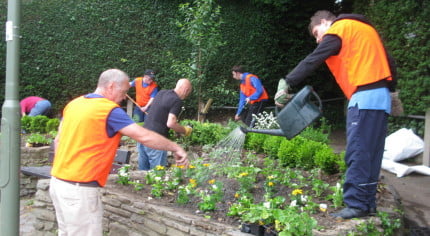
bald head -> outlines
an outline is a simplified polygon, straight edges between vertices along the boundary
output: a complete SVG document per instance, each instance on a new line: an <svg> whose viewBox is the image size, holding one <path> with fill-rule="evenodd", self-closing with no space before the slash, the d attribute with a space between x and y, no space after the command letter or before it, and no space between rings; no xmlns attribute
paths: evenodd
<svg viewBox="0 0 430 236"><path fill-rule="evenodd" d="M174 90L182 100L186 98L191 92L192 90L192 86L191 82L187 79L185 78L181 78L183 79L179 79Z"/></svg>

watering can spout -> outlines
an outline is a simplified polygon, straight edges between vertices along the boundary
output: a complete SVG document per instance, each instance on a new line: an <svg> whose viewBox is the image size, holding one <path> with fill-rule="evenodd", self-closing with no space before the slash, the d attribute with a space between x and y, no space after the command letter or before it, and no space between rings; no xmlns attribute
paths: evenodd
<svg viewBox="0 0 430 236"><path fill-rule="evenodd" d="M240 130L245 134L249 132L256 133L266 134L276 136L281 136L285 137L287 135L281 130L283 129L257 129L242 127L240 127Z"/></svg>

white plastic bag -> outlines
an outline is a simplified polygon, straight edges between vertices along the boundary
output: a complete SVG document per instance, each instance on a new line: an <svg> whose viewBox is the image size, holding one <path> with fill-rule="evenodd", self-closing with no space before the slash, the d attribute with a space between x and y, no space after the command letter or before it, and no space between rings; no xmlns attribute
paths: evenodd
<svg viewBox="0 0 430 236"><path fill-rule="evenodd" d="M397 175L397 177L402 177L409 174L413 172L416 172L425 175L429 175L430 177L430 168L426 166L422 165L409 166L392 161L391 160L383 159L382 162L382 168Z"/></svg>
<svg viewBox="0 0 430 236"><path fill-rule="evenodd" d="M386 159L397 162L408 158L413 157L423 152L424 148L424 142L419 136L415 135L411 129L402 128L388 136L385 140L385 148L383 158Z"/></svg>

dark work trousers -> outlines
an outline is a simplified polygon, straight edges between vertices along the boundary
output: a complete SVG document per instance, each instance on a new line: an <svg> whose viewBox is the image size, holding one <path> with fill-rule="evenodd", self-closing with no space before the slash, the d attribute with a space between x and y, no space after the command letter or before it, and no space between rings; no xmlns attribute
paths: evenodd
<svg viewBox="0 0 430 236"><path fill-rule="evenodd" d="M253 116L251 115L256 114L254 115L258 114L264 110L266 101L260 101L249 105L248 109L244 109L241 116L242 121L248 126L252 128L254 124L252 122Z"/></svg>
<svg viewBox="0 0 430 236"><path fill-rule="evenodd" d="M345 158L347 169L343 192L344 203L349 207L356 208L367 211L371 208L376 208L376 197L377 185L379 177L383 155L385 141L387 130L387 122L388 116L384 110L367 110L363 109L359 110L357 106L348 108L347 119L347 142Z"/></svg>

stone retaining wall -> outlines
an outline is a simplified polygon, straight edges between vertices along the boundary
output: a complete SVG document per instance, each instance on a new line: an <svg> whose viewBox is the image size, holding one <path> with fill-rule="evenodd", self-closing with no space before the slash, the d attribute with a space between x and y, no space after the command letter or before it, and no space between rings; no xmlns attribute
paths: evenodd
<svg viewBox="0 0 430 236"><path fill-rule="evenodd" d="M114 187L108 184L106 187L101 189L103 195L102 199L104 206L104 214L103 225L106 235L111 235L115 236L119 235L124 236L146 235L150 236L155 235L168 235L183 236L187 235L210 236L220 235L233 236L249 236L249 234L242 233L236 227L215 222L196 215L192 215L169 207L157 205L146 202L142 202L142 199L130 194L115 191ZM37 231L36 236L52 236L56 235L57 227L53 206L48 192L49 186L49 179L43 179L38 181L34 204L33 206L36 219L35 227Z"/></svg>
<svg viewBox="0 0 430 236"><path fill-rule="evenodd" d="M21 166L40 166L49 165L49 158L50 146L44 146L42 147L31 148L29 147L21 147ZM38 177L25 175L21 172L20 175L20 197L27 197L35 195L37 182L39 178Z"/></svg>

